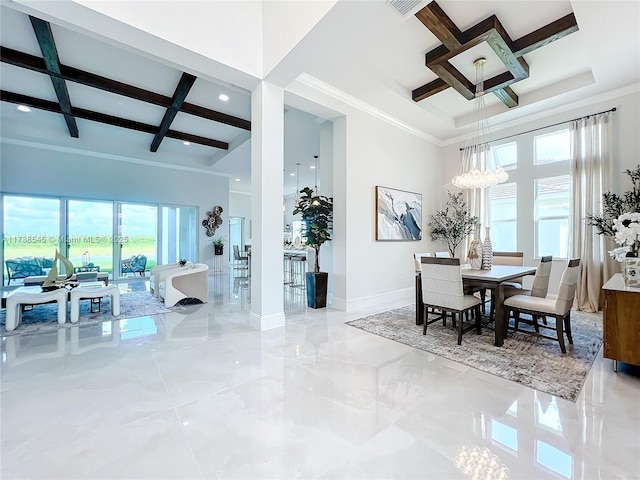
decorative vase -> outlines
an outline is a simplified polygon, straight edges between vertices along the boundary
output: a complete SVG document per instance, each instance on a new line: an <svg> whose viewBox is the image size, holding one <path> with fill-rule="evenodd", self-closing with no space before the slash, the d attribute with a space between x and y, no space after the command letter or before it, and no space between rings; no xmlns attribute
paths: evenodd
<svg viewBox="0 0 640 480"><path fill-rule="evenodd" d="M635 256L628 256L624 258L623 269L623 277L625 286L640 287L640 259Z"/></svg>
<svg viewBox="0 0 640 480"><path fill-rule="evenodd" d="M480 239L480 228L481 227L477 226L475 231L474 238L471 242L467 256L471 268L477 270L482 269L483 257L483 245Z"/></svg>
<svg viewBox="0 0 640 480"><path fill-rule="evenodd" d="M490 227L485 227L485 232L486 230L483 248L482 265L482 269L490 270L492 268L493 260L493 253L491 240L490 235Z"/></svg>
<svg viewBox="0 0 640 480"><path fill-rule="evenodd" d="M214 245L214 254L217 255L223 255L224 251L224 246L222 245Z"/></svg>

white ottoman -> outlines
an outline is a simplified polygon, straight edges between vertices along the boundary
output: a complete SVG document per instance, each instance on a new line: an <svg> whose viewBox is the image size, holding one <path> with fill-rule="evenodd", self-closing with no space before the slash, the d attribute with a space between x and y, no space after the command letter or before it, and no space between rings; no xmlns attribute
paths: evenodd
<svg viewBox="0 0 640 480"><path fill-rule="evenodd" d="M79 301L82 299L91 299L100 298L106 296L111 296L111 312L114 317L120 315L119 289L117 285L109 285L105 286L77 287L72 290L70 294L70 301L71 305L70 312L70 319L71 323L76 323L79 319Z"/></svg>
<svg viewBox="0 0 640 480"><path fill-rule="evenodd" d="M21 305L31 305L47 303L56 301L58 304L58 309L57 316L59 325L66 323L67 307L67 297L68 291L64 288L62 288L47 292L42 292L41 287L20 287L11 293L6 299L6 331L12 331L20 324L22 313Z"/></svg>

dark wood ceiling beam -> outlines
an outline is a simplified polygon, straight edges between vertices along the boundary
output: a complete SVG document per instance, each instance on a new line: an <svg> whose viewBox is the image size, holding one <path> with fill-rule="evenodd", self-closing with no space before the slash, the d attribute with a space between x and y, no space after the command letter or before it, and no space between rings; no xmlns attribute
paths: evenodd
<svg viewBox="0 0 640 480"><path fill-rule="evenodd" d="M72 113L75 117L98 122L110 125L151 134L155 134L158 129L156 126L148 124L101 113L76 107L72 107ZM32 97L2 90L0 92L0 100L16 104L21 104L59 114L63 113L58 103ZM172 130L167 130L166 137L225 150L228 149L228 143L200 136Z"/></svg>
<svg viewBox="0 0 640 480"><path fill-rule="evenodd" d="M513 41L512 45L512 49L517 58L524 55L575 32L579 29L574 14L572 13L559 19L524 36L517 40Z"/></svg>
<svg viewBox="0 0 640 480"><path fill-rule="evenodd" d="M437 74L443 73L446 86L435 80L412 90L412 99L416 102L452 86L468 99L474 98L470 95L476 88L467 88L460 77L461 73L448 62L451 58L472 47L486 41L503 62L510 72L503 73L484 81L485 85L485 92L492 92L509 107L517 105L518 97L508 86L529 77L529 66L521 56L578 30L574 14L570 14L532 32L517 40L513 41L495 15L490 16L461 33L453 22L434 1L414 15L443 43L425 55L425 64Z"/></svg>
<svg viewBox="0 0 640 480"><path fill-rule="evenodd" d="M60 63L58 54L51 28L49 23L35 17L29 16L35 35L42 53L47 72L50 74L60 74ZM66 84L64 80L58 76L50 75L51 80L68 128L69 132L72 137L79 138L79 133L76 121L71 112L72 107L70 98Z"/></svg>
<svg viewBox="0 0 640 480"><path fill-rule="evenodd" d="M445 81L440 78L434 80L412 91L412 96L413 100L417 102L446 89L450 87Z"/></svg>
<svg viewBox="0 0 640 480"><path fill-rule="evenodd" d="M433 1L417 12L415 15L438 39L448 50L453 50L459 48L463 43L463 34L435 1Z"/></svg>
<svg viewBox="0 0 640 480"><path fill-rule="evenodd" d="M518 105L518 96L511 88L507 86L507 87L496 90L492 92L508 107L511 108Z"/></svg>
<svg viewBox="0 0 640 480"><path fill-rule="evenodd" d="M462 74L452 65L448 61L430 66L431 70L449 85L452 87L468 100L472 100L475 96L475 86Z"/></svg>
<svg viewBox="0 0 640 480"><path fill-rule="evenodd" d="M173 103L170 97L104 77L61 64L59 74L51 74L63 79L134 99L167 108ZM179 110L198 117L250 131L251 127L251 121L203 107L185 102ZM46 74L48 74L43 59L4 47L0 47L0 60L5 63Z"/></svg>
<svg viewBox="0 0 640 480"><path fill-rule="evenodd" d="M169 130L170 126L195 82L197 77L186 73L183 73L173 95L171 106L167 108L157 132L151 142L150 151L155 152L157 151L163 139Z"/></svg>
<svg viewBox="0 0 640 480"><path fill-rule="evenodd" d="M456 68L448 61L453 57L486 41L511 74L506 79L493 78L490 84L494 85L491 91L509 107L516 106L512 103L517 100L512 91L502 91L503 87L529 77L529 66L523 58L516 58L511 49L512 40L496 16L492 15L462 33L457 28L449 18L433 2L424 8L431 14L421 20L436 36L443 38L447 37L441 32L444 28L449 29L452 24L454 29L449 36L463 40L457 45L449 40L449 45L443 44L429 52L425 56L426 65L443 80L468 100L472 100L476 95L477 86L473 84ZM441 13L434 14L434 8ZM501 87L494 86L502 83Z"/></svg>

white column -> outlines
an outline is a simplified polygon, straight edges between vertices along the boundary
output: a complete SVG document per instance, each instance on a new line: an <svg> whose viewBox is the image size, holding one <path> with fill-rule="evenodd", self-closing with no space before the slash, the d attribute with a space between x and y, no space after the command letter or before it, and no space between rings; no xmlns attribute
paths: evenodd
<svg viewBox="0 0 640 480"><path fill-rule="evenodd" d="M262 81L252 92L252 135L251 139L252 227L251 290L251 321L253 326L261 330L283 326L285 322L283 299L283 268L282 264L284 219L283 204L284 132L284 89Z"/></svg>

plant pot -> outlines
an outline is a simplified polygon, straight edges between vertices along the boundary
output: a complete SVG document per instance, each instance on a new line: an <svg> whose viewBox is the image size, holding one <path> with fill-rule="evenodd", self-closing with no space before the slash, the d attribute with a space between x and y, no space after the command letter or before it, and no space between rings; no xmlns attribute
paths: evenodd
<svg viewBox="0 0 640 480"><path fill-rule="evenodd" d="M222 245L214 245L214 254L217 255L223 255L224 246Z"/></svg>
<svg viewBox="0 0 640 480"><path fill-rule="evenodd" d="M326 307L327 290L328 282L328 272L322 272L316 273L312 272L306 272L306 280L307 302L309 308L322 308Z"/></svg>

